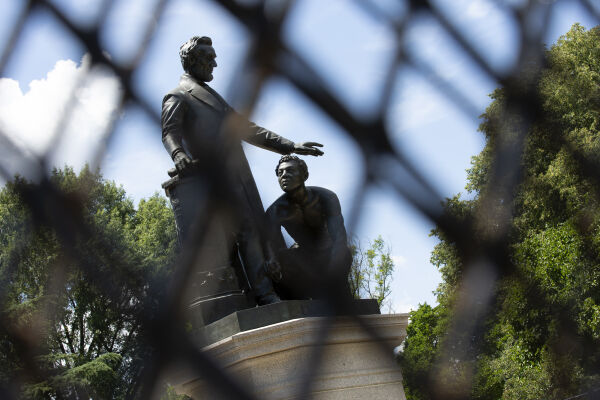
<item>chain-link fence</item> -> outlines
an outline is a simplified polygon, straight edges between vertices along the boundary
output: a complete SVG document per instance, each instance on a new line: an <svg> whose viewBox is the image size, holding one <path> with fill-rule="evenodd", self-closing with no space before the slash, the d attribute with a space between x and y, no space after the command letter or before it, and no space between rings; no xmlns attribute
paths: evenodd
<svg viewBox="0 0 600 400"><path fill-rule="evenodd" d="M489 62L440 7L429 1L403 1L404 11L397 16L384 11L376 1L357 0L353 3L393 33L393 61L383 72L387 80L377 95L377 109L370 117L360 116L350 110L336 93L319 84L325 80L301 54L289 47L282 38L282 29L294 2L252 2L229 0L214 1L244 26L251 36L251 45L243 65L248 81L236 93L235 102L252 111L264 83L273 75L285 80L342 129L345 134L358 144L367 170L357 196L346 218L349 228L357 223L368 192L376 186L387 187L436 225L455 246L463 264L460 299L456 303L444 350L459 359L469 350L461 339L466 333L475 338L485 336L488 313L497 293L494 287L499 280L515 274L509 244L511 205L515 190L522 182L520 159L528 130L542 112L535 86L546 57L544 42L552 13L560 2L546 1L495 2L512 20L519 39L518 58L511 69L500 71ZM406 148L393 144L387 120L399 69L410 66L471 119L478 109L451 81L439 75L434 68L407 51L406 33L414 19L431 17L481 70L504 88L504 96L508 109L506 118L518 117L513 141L495 148L488 188L481 196L481 203L494 204L498 211L479 220L464 220L444 212L440 204L441 197L435 186L422 172L421 165L406 154ZM147 353L135 376L130 377L131 388L126 391L128 398L149 398L160 389L157 383L165 365L174 362L185 362L232 399L253 399L251 395L205 354L195 347L181 326L182 294L198 248L188 248L177 257L174 269L160 303L144 305L137 310L135 325L144 327ZM34 12L41 9L52 14L69 34L80 42L91 56L92 65L101 65L111 70L120 80L123 90L119 108L135 103L160 127L160 118L151 102L160 102L139 95L132 78L143 63L146 52L155 35L168 2L164 0L156 1L144 34L131 61L126 66L114 62L101 48L100 33L115 2L110 0L103 2L93 24L83 27L64 13L52 1L34 0L28 2L14 23L0 59L0 71L4 70L27 23ZM63 246L75 248L70 256L78 258L74 237L91 237L95 234L77 215L78 201L67 197L46 178L42 183L23 191L22 195L36 222L53 228ZM39 346L26 331L8 330L8 337L15 345L12 349L25 360L22 375L33 376L43 374L35 349ZM206 174L207 184L215 195L203 208L193 242L202 243L205 227L217 204L229 198L224 178L216 170ZM3 133L0 142L40 177L47 176L45 155L33 160ZM599 185L598 163L572 148L572 155L581 162L583 172ZM110 289L113 271L92 271L104 289L102 296L121 296ZM591 0L573 0L599 22L600 8ZM100 243L100 250L109 262L118 263L111 243ZM496 234L480 239L478 227L482 223L497 227ZM308 395L314 375L307 372L300 399ZM101 143L107 143L113 134L114 120L105 130ZM11 181L10 169L0 161L0 172L4 180ZM99 146L92 160L102 160L106 146ZM52 137L59 141L64 124L59 123ZM315 364L321 362L318 345L311 359ZM0 395L12 398L15 388L0 391ZM319 337L323 340L329 327L326 322ZM85 270L90 264L81 259L81 268ZM3 259L4 269L11 261ZM11 279L4 279L4 289ZM1 325L14 323L5 319Z"/></svg>

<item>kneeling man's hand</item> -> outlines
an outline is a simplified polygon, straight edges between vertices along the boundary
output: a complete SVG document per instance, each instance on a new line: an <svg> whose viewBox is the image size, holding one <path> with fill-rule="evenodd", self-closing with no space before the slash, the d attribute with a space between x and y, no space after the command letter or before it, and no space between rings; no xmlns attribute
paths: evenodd
<svg viewBox="0 0 600 400"><path fill-rule="evenodd" d="M281 281L282 277L282 270L280 265L277 261L273 259L270 259L266 261L265 265L266 271L269 276L273 281L277 282Z"/></svg>

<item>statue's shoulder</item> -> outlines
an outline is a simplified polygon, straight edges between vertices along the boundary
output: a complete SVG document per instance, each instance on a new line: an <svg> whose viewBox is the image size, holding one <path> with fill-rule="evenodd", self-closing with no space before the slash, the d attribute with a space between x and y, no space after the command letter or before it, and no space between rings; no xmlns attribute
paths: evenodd
<svg viewBox="0 0 600 400"><path fill-rule="evenodd" d="M311 190L314 193L318 195L323 199L328 200L332 200L339 201L337 195L332 191L328 189L322 187L314 186L307 186L307 189Z"/></svg>
<svg viewBox="0 0 600 400"><path fill-rule="evenodd" d="M268 216L272 217L276 217L281 215L283 213L289 208L289 202L287 198L287 195L284 193L269 206L266 212Z"/></svg>
<svg viewBox="0 0 600 400"><path fill-rule="evenodd" d="M185 101L190 94L189 93L193 88L193 82L184 74L181 78L179 84L174 88L169 91L163 98L163 102L170 98L174 98Z"/></svg>
<svg viewBox="0 0 600 400"><path fill-rule="evenodd" d="M326 215L337 215L341 214L341 206L338 198L336 194L332 191L328 189L322 187L312 186L306 187L313 192L318 198L318 203L322 206L324 211Z"/></svg>
<svg viewBox="0 0 600 400"><path fill-rule="evenodd" d="M175 88L174 88L168 92L167 92L163 98L163 104L166 100L174 98L178 100L185 101L187 97L187 92L183 87L179 86Z"/></svg>

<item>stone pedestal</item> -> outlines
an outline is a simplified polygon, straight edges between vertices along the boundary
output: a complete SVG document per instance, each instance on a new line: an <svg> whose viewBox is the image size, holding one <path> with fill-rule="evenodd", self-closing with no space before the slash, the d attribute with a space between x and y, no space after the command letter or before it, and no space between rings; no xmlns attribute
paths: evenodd
<svg viewBox="0 0 600 400"><path fill-rule="evenodd" d="M312 363L318 333L326 321L326 317L310 317L294 319L238 333L205 347L205 351L217 361L224 369L235 377L259 399L269 400L298 398L307 372L314 373L309 397L315 399L374 400L405 399L400 370L394 358L393 349L400 344L406 334L408 314L379 315L360 316L361 321L379 338L375 338L350 317L333 317L330 321L329 330L321 348L317 348L319 356L318 364ZM208 399L221 399L219 391L201 378L189 378L176 385L177 392L187 394L195 400Z"/></svg>

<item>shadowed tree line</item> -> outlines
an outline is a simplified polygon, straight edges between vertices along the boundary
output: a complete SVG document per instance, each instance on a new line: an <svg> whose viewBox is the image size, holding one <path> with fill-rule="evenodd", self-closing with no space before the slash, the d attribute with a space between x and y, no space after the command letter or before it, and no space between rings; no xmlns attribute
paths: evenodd
<svg viewBox="0 0 600 400"><path fill-rule="evenodd" d="M52 171L49 182L34 184L18 177L0 190L0 286L2 322L0 326L0 386L7 387L26 398L38 399L61 398L123 398L137 391L136 382L149 347L145 343L140 316L155 308L161 297L168 271L175 255L175 231L172 213L164 198L157 195L141 201L136 209L124 190L86 167L78 175L70 168ZM67 201L72 200L74 215L86 225L88 231L72 230L69 237L51 228L30 205L53 207L53 196L40 196L41 189L51 185ZM69 217L56 210L57 216L69 224Z"/></svg>
<svg viewBox="0 0 600 400"><path fill-rule="evenodd" d="M483 115L479 129L485 136L486 144L482 152L472 158L466 189L475 196L471 200L456 196L445 201L445 213L465 223L474 222L479 238L471 244L475 248L500 236L507 237L511 269L493 287L497 297L488 307L480 339L451 324L460 306L461 283L465 275L464 259L455 242L440 229L434 229L431 234L441 239L431 255L431 262L440 270L443 280L436 292L439 305L433 307L424 303L412 314L401 362L408 399L456 398L533 400L538 399L563 399L600 386L600 185L598 181L600 160L600 28L586 29L576 25L546 52L546 65L533 64L520 76L522 85L532 85L541 109L536 111L525 136L519 162L521 182L507 197L487 195L501 192L496 185L504 179L493 155L517 142L523 116L513 112L514 105L507 101L506 90L501 88L491 94L492 102ZM453 344L468 349L459 355L446 347L449 335L455 337ZM506 226L493 223L505 210Z"/></svg>

